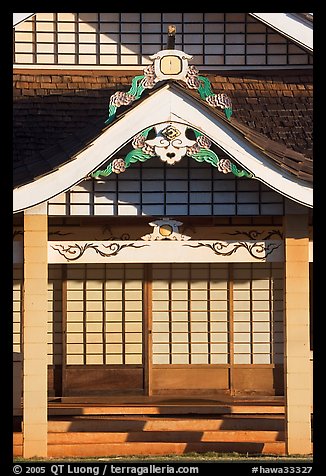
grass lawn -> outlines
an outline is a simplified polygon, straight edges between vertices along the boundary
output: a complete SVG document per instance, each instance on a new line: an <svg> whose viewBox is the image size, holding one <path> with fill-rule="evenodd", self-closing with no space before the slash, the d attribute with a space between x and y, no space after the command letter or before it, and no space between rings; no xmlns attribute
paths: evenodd
<svg viewBox="0 0 326 476"><path fill-rule="evenodd" d="M306 456L298 455L286 456L264 455L249 455L234 453L227 454L223 453L207 452L209 453L190 453L183 455L149 456L130 456L126 457L120 456L113 457L75 458L48 458L44 459L38 458L32 459L14 458L14 462L54 462L58 461L66 463L67 462L112 462L123 463L127 462L144 463L164 462L186 463L190 462L194 463L199 462L249 462L251 463L258 462L262 463L267 462L282 462L293 463L297 462L312 463L313 459L311 455Z"/></svg>

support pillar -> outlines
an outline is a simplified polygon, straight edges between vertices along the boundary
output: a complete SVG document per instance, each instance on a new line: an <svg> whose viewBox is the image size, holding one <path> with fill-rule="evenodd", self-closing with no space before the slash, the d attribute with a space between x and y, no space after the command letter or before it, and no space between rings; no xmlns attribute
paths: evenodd
<svg viewBox="0 0 326 476"><path fill-rule="evenodd" d="M24 212L24 276L23 299L23 434L23 458L40 457L47 457L47 312L48 274L47 251L48 229L47 204L45 203Z"/></svg>
<svg viewBox="0 0 326 476"><path fill-rule="evenodd" d="M285 264L285 297L284 301L285 337L285 401L286 423L285 427L286 447L287 454L308 454L312 453L311 436L311 400L310 377L310 350L309 327L309 252L308 213L302 214L289 214L284 216Z"/></svg>

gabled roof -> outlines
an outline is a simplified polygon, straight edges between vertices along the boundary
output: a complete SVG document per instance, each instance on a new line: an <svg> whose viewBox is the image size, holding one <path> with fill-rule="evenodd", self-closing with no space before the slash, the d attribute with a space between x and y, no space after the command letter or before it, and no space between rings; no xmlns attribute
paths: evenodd
<svg viewBox="0 0 326 476"><path fill-rule="evenodd" d="M93 128L93 137L102 130L107 115L108 99L117 90L128 90L135 74L131 72L114 75L109 71L94 72L90 71L65 71L65 75L60 71L25 70L13 72L14 86L13 120L14 128L13 153L15 186L29 182L45 170L39 158L50 145L56 148L58 143L65 139L68 141L76 135L84 134L84 130ZM233 116L253 131L260 133L278 143L312 158L313 154L312 133L313 85L312 71L268 71L215 73L205 74L215 92L225 92L233 102ZM47 162L48 152L43 159ZM33 165L37 161L38 166Z"/></svg>
<svg viewBox="0 0 326 476"><path fill-rule="evenodd" d="M223 113L219 109L214 109L213 113L219 117L223 121L230 125L233 129L238 131L243 137L245 139L259 149L275 163L281 168L289 172L298 178L308 182L312 184L313 178L313 168L312 159L279 143L268 138L262 134L245 125L240 121L233 117L228 121ZM199 100L195 92L189 90L188 93L193 96L210 110L211 109L209 105L203 101Z"/></svg>
<svg viewBox="0 0 326 476"><path fill-rule="evenodd" d="M266 138L233 118L229 121L221 111L211 107L197 95L174 81L170 80L161 84L118 116L111 124L98 131L97 127L89 127L82 131L78 131L66 140L49 150L42 152L30 166L30 174L35 170L34 180L24 184L19 180L20 185L14 191L14 210L18 211L33 206L69 189L104 164L139 132L152 125L163 122L173 121L187 124L205 134L221 149L239 165L253 173L255 177L287 197L307 206L312 206L312 188L309 183L312 173L311 160L303 155Z"/></svg>

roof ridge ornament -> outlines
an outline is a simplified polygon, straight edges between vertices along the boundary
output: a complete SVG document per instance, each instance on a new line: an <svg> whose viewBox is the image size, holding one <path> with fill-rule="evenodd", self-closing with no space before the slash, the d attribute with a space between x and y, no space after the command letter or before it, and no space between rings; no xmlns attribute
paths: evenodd
<svg viewBox="0 0 326 476"><path fill-rule="evenodd" d="M167 46L173 48L160 50L155 54L149 57L153 62L144 68L143 75L137 75L132 80L131 87L128 92L118 91L111 95L109 102L108 117L104 124L109 124L115 119L117 108L123 105L125 106L129 105L141 97L145 89L152 89L158 82L169 79L178 80L182 81L191 89L197 90L201 98L207 102L210 106L221 108L229 121L232 114L232 101L224 92L215 94L208 78L199 74L199 70L193 65L189 65L187 61L193 57L180 50L174 49L175 25L169 25L171 33L168 40Z"/></svg>
<svg viewBox="0 0 326 476"><path fill-rule="evenodd" d="M176 27L174 24L170 24L169 26L168 24L168 33L167 48L165 49L174 49L175 47L175 41Z"/></svg>

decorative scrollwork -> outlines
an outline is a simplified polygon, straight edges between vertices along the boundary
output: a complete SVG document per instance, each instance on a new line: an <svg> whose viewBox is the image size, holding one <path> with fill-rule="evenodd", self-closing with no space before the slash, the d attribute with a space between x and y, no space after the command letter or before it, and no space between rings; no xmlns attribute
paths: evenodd
<svg viewBox="0 0 326 476"><path fill-rule="evenodd" d="M279 239L283 239L283 234L278 230L272 230L265 232L265 230L261 231L256 230L252 230L246 231L236 230L235 232L231 233L225 233L226 235L235 236L244 235L248 237L249 239L254 240L260 239L261 240L268 240L274 236L281 238Z"/></svg>
<svg viewBox="0 0 326 476"><path fill-rule="evenodd" d="M259 260L263 260L275 250L281 246L282 242L272 242L267 244L258 242L254 243L242 242L232 243L218 242L212 243L214 244L208 243L186 244L182 246L188 246L193 248L197 248L204 247L211 249L216 255L223 256L230 256L235 253L241 248L245 248L252 257Z"/></svg>
<svg viewBox="0 0 326 476"><path fill-rule="evenodd" d="M130 247L135 248L140 248L149 245L136 245L133 243L119 244L114 242L107 245L102 243L100 244L88 243L81 245L77 243L64 245L63 244L51 245L51 247L61 255L68 261L75 261L79 259L88 249L92 249L98 254L103 257L109 257L116 256L122 249ZM100 249L101 246L105 251Z"/></svg>
<svg viewBox="0 0 326 476"><path fill-rule="evenodd" d="M102 237L101 239L105 241L123 241L130 240L130 234L125 232L123 233L119 236L114 235L110 226L106 225L104 225L102 229L102 234L104 237L106 233L107 234L110 235L104 238ZM100 241L100 239L96 238L94 238L98 241Z"/></svg>
<svg viewBox="0 0 326 476"><path fill-rule="evenodd" d="M66 232L66 233L59 230L57 231L52 231L47 234L50 236L54 236L52 235L60 236L65 236L74 234L70 232Z"/></svg>

